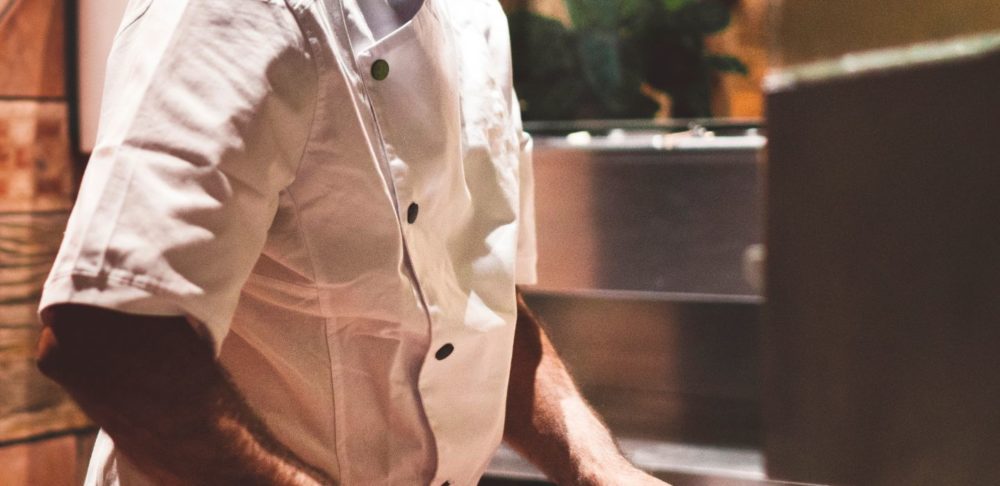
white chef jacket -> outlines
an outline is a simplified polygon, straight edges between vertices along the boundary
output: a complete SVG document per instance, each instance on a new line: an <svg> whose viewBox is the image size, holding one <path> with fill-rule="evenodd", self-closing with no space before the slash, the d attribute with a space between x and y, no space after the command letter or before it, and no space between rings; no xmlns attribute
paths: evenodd
<svg viewBox="0 0 1000 486"><path fill-rule="evenodd" d="M423 0L392 30L366 16L355 0L131 0L111 53L98 138L60 252L46 284L40 308L71 301L142 314L187 315L219 353L219 359L249 403L279 439L299 456L347 485L475 484L501 439L516 312L514 284L533 282L535 261L529 136L523 134L512 88L508 30L496 0ZM94 453L86 484L147 484L102 432Z"/></svg>

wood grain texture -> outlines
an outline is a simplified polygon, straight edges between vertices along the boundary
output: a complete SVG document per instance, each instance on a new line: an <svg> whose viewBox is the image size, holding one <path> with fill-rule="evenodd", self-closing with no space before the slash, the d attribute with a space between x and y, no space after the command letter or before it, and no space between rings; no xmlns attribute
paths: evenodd
<svg viewBox="0 0 1000 486"><path fill-rule="evenodd" d="M23 212L19 213L0 213L0 442L25 439L42 434L88 426L89 422L59 387L39 373L35 365L33 356L39 330L36 313L41 287L58 247L66 218L65 211L46 213Z"/></svg>
<svg viewBox="0 0 1000 486"><path fill-rule="evenodd" d="M44 434L87 426L87 419L58 387L38 372L34 363L33 354L39 328L36 311L42 284L55 256L65 226L72 184L72 173L69 158L65 103L60 102L0 101L0 442L25 439Z"/></svg>
<svg viewBox="0 0 1000 486"><path fill-rule="evenodd" d="M33 356L39 328L36 313L41 287L57 250L72 200L73 176L68 128L65 82L65 3L60 0L0 0L0 444L31 439L42 435L89 426L88 420L56 385L37 372ZM29 444L0 448L0 484L66 484L79 483L70 466L68 480L64 470L54 466L74 460L75 454L68 454L60 441L45 441L44 445Z"/></svg>
<svg viewBox="0 0 1000 486"><path fill-rule="evenodd" d="M64 97L66 93L65 86L65 70L66 62L64 42L64 3L60 0L0 0L0 83L0 97Z"/></svg>
<svg viewBox="0 0 1000 486"><path fill-rule="evenodd" d="M58 102L0 101L0 442L23 439L42 434L85 426L87 421L58 387L38 372L33 361L33 353L39 327L36 310L43 282L55 256L66 222L71 180L66 132L65 104Z"/></svg>

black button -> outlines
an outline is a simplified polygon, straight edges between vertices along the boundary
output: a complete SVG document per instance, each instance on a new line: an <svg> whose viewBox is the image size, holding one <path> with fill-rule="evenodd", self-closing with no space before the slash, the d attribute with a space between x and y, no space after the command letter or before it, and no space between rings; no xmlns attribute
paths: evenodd
<svg viewBox="0 0 1000 486"><path fill-rule="evenodd" d="M411 203L408 208L407 213L407 220L409 224L414 224L418 216L419 211L419 207L417 203Z"/></svg>
<svg viewBox="0 0 1000 486"><path fill-rule="evenodd" d="M450 356L454 350L454 346L449 343L443 346L436 352L435 357L438 360L443 360Z"/></svg>
<svg viewBox="0 0 1000 486"><path fill-rule="evenodd" d="M389 73L389 66L388 62L382 59L378 59L372 64L371 69L371 74L374 79L378 80L382 80L386 79Z"/></svg>

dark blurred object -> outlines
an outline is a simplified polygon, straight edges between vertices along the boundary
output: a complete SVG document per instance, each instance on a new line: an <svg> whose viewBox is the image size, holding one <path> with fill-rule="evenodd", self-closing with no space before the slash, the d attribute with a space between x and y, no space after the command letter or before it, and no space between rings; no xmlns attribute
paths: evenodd
<svg viewBox="0 0 1000 486"><path fill-rule="evenodd" d="M522 103L522 115L525 120L556 119L572 119L586 112L584 100L591 96L589 87L580 74L574 35L557 20L542 16L520 8L508 14L511 37L515 88Z"/></svg>
<svg viewBox="0 0 1000 486"><path fill-rule="evenodd" d="M668 94L671 101L671 116L679 118L711 117L711 98L712 74L718 72L748 73L746 65L736 57L708 53L704 38L725 29L731 21L729 2L717 0L566 0L573 27L569 29L556 20L533 13L522 5L510 6L509 19L511 32L515 85L523 104L522 109L525 120L542 120L604 118L649 118L660 108L656 101L644 93L652 89Z"/></svg>
<svg viewBox="0 0 1000 486"><path fill-rule="evenodd" d="M771 37L774 48L770 61L782 65L795 65L869 50L886 48L933 40L940 41L956 37L993 32L1000 28L1000 4L995 0L950 0L946 1L904 0L875 1L867 0L792 0L780 2L771 0Z"/></svg>
<svg viewBox="0 0 1000 486"><path fill-rule="evenodd" d="M1000 485L1000 353L996 352L1000 338L1000 142L996 124L1000 110L1000 36L995 34L937 44L913 46L790 70L768 94L769 125L767 306L764 328L764 388L766 452L769 475L783 479L869 485Z"/></svg>

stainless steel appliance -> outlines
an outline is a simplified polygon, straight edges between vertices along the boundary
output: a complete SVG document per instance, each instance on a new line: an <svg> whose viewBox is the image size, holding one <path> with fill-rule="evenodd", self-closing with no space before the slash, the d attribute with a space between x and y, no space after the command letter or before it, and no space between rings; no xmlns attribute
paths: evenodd
<svg viewBox="0 0 1000 486"><path fill-rule="evenodd" d="M550 334L588 399L603 415L625 449L639 465L676 484L764 484L761 447L758 343L760 298L743 276L742 265L745 248L760 241L763 229L758 160L765 141L758 123L735 120L706 125L636 123L629 125L599 123L547 124L528 127L535 134L535 170L540 282L526 296L544 320ZM489 474L495 478L540 478L539 473L506 448L493 461Z"/></svg>

